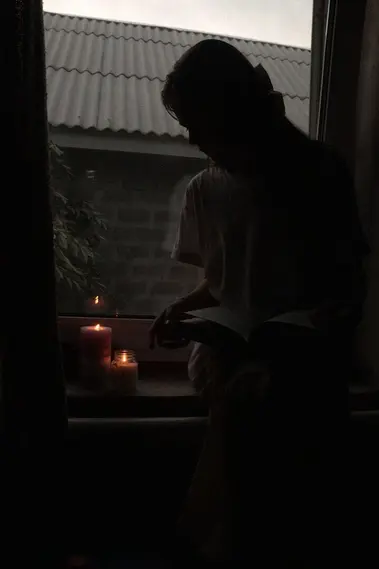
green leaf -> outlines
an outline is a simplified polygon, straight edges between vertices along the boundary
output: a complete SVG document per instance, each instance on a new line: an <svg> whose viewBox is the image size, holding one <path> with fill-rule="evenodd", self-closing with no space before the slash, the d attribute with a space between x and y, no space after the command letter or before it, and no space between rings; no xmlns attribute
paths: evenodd
<svg viewBox="0 0 379 569"><path fill-rule="evenodd" d="M72 179L71 169L65 164L63 151L50 140L49 146L52 181L51 185L53 216L53 232L56 269L56 278L58 282L62 282L72 289L78 290L88 290L92 287L100 291L100 280L94 276L95 268L95 260L99 258L96 248L105 237L101 234L107 230L107 222L91 201L72 199L69 189L63 193L59 185L59 181L65 173Z"/></svg>
<svg viewBox="0 0 379 569"><path fill-rule="evenodd" d="M73 284L75 288L76 288L78 292L82 292L83 288L77 281L73 281Z"/></svg>
<svg viewBox="0 0 379 569"><path fill-rule="evenodd" d="M78 257L79 255L79 247L76 241L72 241L70 244L70 247L72 252L75 257Z"/></svg>
<svg viewBox="0 0 379 569"><path fill-rule="evenodd" d="M64 278L63 273L57 265L56 265L55 269L56 273L56 278L58 282L62 280Z"/></svg>
<svg viewBox="0 0 379 569"><path fill-rule="evenodd" d="M63 249L67 249L67 238L64 234L63 232L60 232L57 237L58 242L59 246Z"/></svg>

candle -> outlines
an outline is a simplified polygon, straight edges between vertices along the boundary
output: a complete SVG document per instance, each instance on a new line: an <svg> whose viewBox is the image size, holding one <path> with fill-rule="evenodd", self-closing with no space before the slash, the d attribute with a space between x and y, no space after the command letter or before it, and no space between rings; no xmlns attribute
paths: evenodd
<svg viewBox="0 0 379 569"><path fill-rule="evenodd" d="M83 381L90 387L95 387L104 386L107 375L110 369L111 361L111 347L112 329L109 327L104 327L99 324L92 326L85 326L80 328L80 349L81 371Z"/></svg>
<svg viewBox="0 0 379 569"><path fill-rule="evenodd" d="M104 297L97 295L87 301L86 306L87 312L92 313L104 313L106 310L105 302Z"/></svg>
<svg viewBox="0 0 379 569"><path fill-rule="evenodd" d="M138 364L136 360L134 352L130 350L117 350L115 353L115 357L112 363L112 382L114 390L120 393L128 394L135 393L138 379Z"/></svg>

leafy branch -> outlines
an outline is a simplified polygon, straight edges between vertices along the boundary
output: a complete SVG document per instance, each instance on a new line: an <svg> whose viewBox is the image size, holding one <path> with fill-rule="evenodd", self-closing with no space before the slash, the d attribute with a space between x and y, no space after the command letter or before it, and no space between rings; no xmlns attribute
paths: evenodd
<svg viewBox="0 0 379 569"><path fill-rule="evenodd" d="M103 233L107 228L106 221L90 202L82 200L78 200L67 197L55 186L55 180L63 176L72 179L71 169L65 163L63 157L63 151L50 141L49 146L52 178L53 222L56 279L59 284L81 292L91 293L104 290L104 285L100 282L100 278L96 268L96 262L99 256L96 250L103 239Z"/></svg>

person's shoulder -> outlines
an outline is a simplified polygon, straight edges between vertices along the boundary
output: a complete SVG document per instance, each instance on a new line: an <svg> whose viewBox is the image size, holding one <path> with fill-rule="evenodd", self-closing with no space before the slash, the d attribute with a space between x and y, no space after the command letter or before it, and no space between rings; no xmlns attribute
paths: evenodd
<svg viewBox="0 0 379 569"><path fill-rule="evenodd" d="M366 256L370 250L363 232L359 215L355 189L354 178L347 161L343 158L339 152L329 145L316 141L312 141L318 158L317 164L319 172L319 176L317 186L317 193L320 197L319 201L322 209L323 220L325 221L325 213L328 212L331 223L334 228L342 228L341 231L351 231L352 239L355 248L361 256Z"/></svg>
<svg viewBox="0 0 379 569"><path fill-rule="evenodd" d="M194 193L200 192L204 193L208 190L212 190L215 186L219 186L221 184L230 183L229 176L224 170L214 166L209 167L204 169L194 176L189 183L187 188L187 192Z"/></svg>
<svg viewBox="0 0 379 569"><path fill-rule="evenodd" d="M226 171L216 166L210 166L197 173L193 178L191 182L195 185L204 184L212 184L221 180L226 180L228 176Z"/></svg>
<svg viewBox="0 0 379 569"><path fill-rule="evenodd" d="M300 207L309 207L315 211L319 208L323 211L327 205L329 212L349 204L355 200L354 181L353 177L346 162L339 152L332 147L322 142L315 140L309 140L301 155L299 162L298 183L295 189L295 197L298 201ZM304 184L307 188L307 192L303 192Z"/></svg>

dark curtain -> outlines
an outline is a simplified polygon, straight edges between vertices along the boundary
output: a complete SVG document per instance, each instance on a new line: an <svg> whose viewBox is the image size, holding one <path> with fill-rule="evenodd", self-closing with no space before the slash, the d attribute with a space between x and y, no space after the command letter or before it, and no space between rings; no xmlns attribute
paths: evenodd
<svg viewBox="0 0 379 569"><path fill-rule="evenodd" d="M12 542L14 567L19 556L25 555L29 561L39 552L47 562L51 552L61 550L58 525L62 523L64 456L63 452L66 428L65 392L57 330L52 219L50 204L48 138L46 102L45 57L42 0L19 0L14 3L13 22L8 22L7 27L12 32L3 36L2 50L8 55L3 73L9 82L9 114L12 118L13 145L8 148L9 162L3 164L3 175L7 180L3 203L2 270L3 332L1 340L2 371L2 405L1 412L4 468L3 489L7 515L6 526L10 538L2 541L3 545Z"/></svg>
<svg viewBox="0 0 379 569"><path fill-rule="evenodd" d="M330 65L328 90L325 94L323 137L345 157L355 178L357 197L362 222L371 250L367 263L368 289L361 326L358 330L357 344L364 368L359 378L364 386L377 391L379 383L378 333L379 311L378 291L379 203L378 199L379 179L378 155L379 137L379 6L378 0L338 0L336 8L334 38ZM377 545L378 523L371 513L377 511L379 506L378 480L379 476L378 459L378 445L379 431L375 413L371 412L359 420L357 416L350 422L348 464L345 481L341 476L341 485L345 490L348 511L346 515L349 527L345 543L351 567L370 567L378 564L378 550ZM369 407L376 404L369 391L366 394Z"/></svg>
<svg viewBox="0 0 379 569"><path fill-rule="evenodd" d="M379 163L378 159L379 147L379 3L374 0L367 0L361 54L357 104L356 125L355 168L357 190L363 225L371 247L371 257L367 265L369 286L362 326L358 343L364 366L369 373L370 383L375 389L379 390L379 356L378 352L379 318L379 267Z"/></svg>
<svg viewBox="0 0 379 569"><path fill-rule="evenodd" d="M370 244L371 254L367 264L368 290L361 327L358 338L358 346L364 371L363 376L372 390L379 392L379 354L378 350L379 322L379 157L379 2L375 0L367 0L365 4L364 23L362 30L362 41L359 48L360 56L360 64L357 88L355 154L355 174L358 199L364 228ZM353 456L353 466L354 486L359 489L354 495L354 521L356 560L355 566L368 567L379 564L377 541L379 526L377 518L371 515L379 510L379 491L378 487L379 471L378 453L379 423L366 417L366 422L355 426L353 442L356 450ZM350 566L354 566L354 559Z"/></svg>

